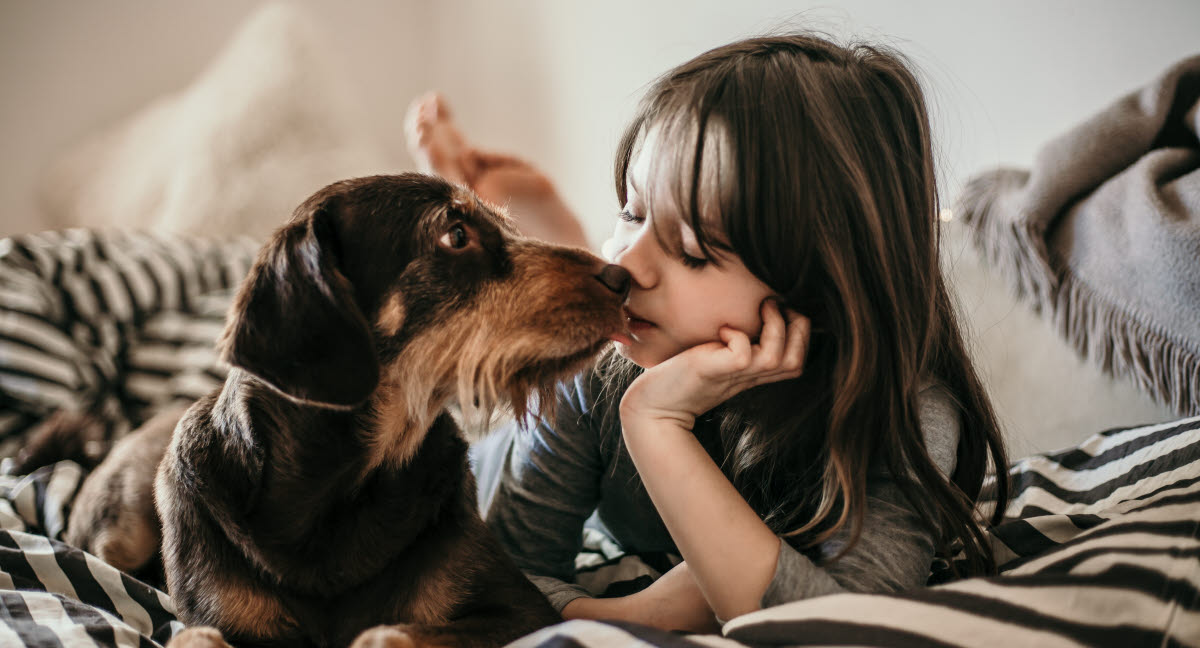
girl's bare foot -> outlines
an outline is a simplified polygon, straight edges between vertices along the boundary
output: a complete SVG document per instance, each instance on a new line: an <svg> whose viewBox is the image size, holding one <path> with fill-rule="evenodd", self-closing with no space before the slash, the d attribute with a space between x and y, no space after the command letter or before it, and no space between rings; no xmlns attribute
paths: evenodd
<svg viewBox="0 0 1200 648"><path fill-rule="evenodd" d="M465 142L440 94L431 91L410 103L405 120L405 129L409 151L421 172L438 175L450 181L468 185L468 171L464 166L463 154L466 150Z"/></svg>
<svg viewBox="0 0 1200 648"><path fill-rule="evenodd" d="M409 149L421 172L432 173L451 181L466 185L484 200L507 208L525 235L562 244L589 247L584 231L547 176L531 164L514 156L481 151L469 145L453 121L448 106L438 93L429 93L414 101L410 106L405 123Z"/></svg>

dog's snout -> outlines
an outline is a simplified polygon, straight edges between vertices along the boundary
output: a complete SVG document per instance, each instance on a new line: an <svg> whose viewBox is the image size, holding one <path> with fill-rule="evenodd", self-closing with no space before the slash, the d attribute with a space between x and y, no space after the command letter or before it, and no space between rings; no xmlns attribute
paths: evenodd
<svg viewBox="0 0 1200 648"><path fill-rule="evenodd" d="M623 296L628 293L631 281L631 277L627 270L620 266L615 264L607 264L596 277L596 278L613 292Z"/></svg>

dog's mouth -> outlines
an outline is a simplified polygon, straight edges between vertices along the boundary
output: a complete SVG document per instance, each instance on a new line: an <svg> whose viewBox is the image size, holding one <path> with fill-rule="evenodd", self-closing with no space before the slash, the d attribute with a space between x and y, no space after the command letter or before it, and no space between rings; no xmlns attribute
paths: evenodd
<svg viewBox="0 0 1200 648"><path fill-rule="evenodd" d="M541 359L529 366L517 372L517 379L522 380L532 380L536 382L538 378L545 380L552 381L562 376L580 369L591 359L599 353L610 341L610 337L604 337L577 351L563 356Z"/></svg>

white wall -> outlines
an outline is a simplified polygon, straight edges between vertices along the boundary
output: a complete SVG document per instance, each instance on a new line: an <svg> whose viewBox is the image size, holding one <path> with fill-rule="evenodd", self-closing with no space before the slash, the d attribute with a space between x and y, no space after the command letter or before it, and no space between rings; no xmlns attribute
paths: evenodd
<svg viewBox="0 0 1200 648"><path fill-rule="evenodd" d="M373 131L401 169L412 165L404 152L401 119L409 100L426 88L439 88L448 96L466 133L480 144L521 154L549 170L597 245L607 235L616 206L611 181L612 155L619 133L645 86L668 68L704 50L734 39L789 25L822 29L844 40L855 36L887 42L906 52L923 72L934 113L945 198L952 198L963 180L979 170L999 164L1028 165L1039 145L1127 91L1145 83L1174 60L1199 52L1200 1L1009 0L1005 2L845 0L839 2L607 0L603 2L448 0L440 2L294 0L314 14ZM41 169L65 148L162 95L187 86L257 5L239 0L159 3L148 0L11 0L0 4L0 135L5 154L0 160L0 235L41 228L32 190ZM1013 307L988 303L981 333L1001 414L1018 434L1041 435L1045 426L1059 435L1018 444L1021 451L1043 449L1073 441L1072 435L1097 429L1096 422L1131 423L1163 415L1163 410L1096 377L1065 399L1032 401L1030 396L1077 380L1028 365L1023 341L1038 334L1046 345L1050 330L1029 332L1031 316L1012 333L991 330L1011 325ZM1046 418L1070 401L1072 427ZM1004 290L990 283L978 292Z"/></svg>
<svg viewBox="0 0 1200 648"><path fill-rule="evenodd" d="M889 42L906 52L924 71L935 114L948 197L959 180L984 167L1004 162L1027 165L1038 145L1120 94L1143 83L1174 60L1200 51L1200 3L1189 0L1162 2L1030 1L985 2L868 0L810 3L761 0L753 1L647 2L636 0L600 2L443 2L434 38L444 44L433 79L455 100L468 131L489 142L523 151L555 172L575 207L586 217L595 241L602 240L614 203L611 179L612 152L624 122L645 85L657 75L705 49L782 25L816 26L842 37L857 35Z"/></svg>
<svg viewBox="0 0 1200 648"><path fill-rule="evenodd" d="M302 1L319 19L380 138L407 165L399 120L409 99L425 87L441 87L451 99L468 134L485 144L518 152L547 167L598 243L605 236L614 207L610 157L621 128L645 85L666 69L711 46L789 24L822 28L840 37L858 36L890 42L909 54L924 71L938 129L946 196L953 196L957 182L979 169L999 163L1027 164L1039 144L1120 94L1144 82L1175 59L1200 51L1200 3L1190 0L1136 2L1080 0L995 2L854 0L836 2L611 0L604 2L449 0L436 3L363 0L347 3ZM62 148L164 93L181 88L197 74L256 5L238 0L174 3L127 0L82 3L71 0L15 1L0 3L0 138L6 153L0 161L0 235L37 227L31 187L40 169Z"/></svg>
<svg viewBox="0 0 1200 648"><path fill-rule="evenodd" d="M40 229L34 194L35 181L48 163L82 138L114 124L159 97L182 90L202 72L260 3L241 0L205 0L201 2L156 2L152 0L104 0L98 3L69 0L15 0L0 3L0 138L5 153L0 159L0 235ZM346 75L359 103L384 144L396 150L399 161L408 164L399 123L408 101L429 84L420 62L424 57L432 4L384 0L355 0L352 12L340 2L305 0L294 2L312 12L328 42L333 66Z"/></svg>

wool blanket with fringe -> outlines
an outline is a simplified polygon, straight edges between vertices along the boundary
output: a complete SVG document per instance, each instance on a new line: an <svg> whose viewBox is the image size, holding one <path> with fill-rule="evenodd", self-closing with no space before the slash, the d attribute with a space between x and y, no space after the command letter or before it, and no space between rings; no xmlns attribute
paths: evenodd
<svg viewBox="0 0 1200 648"><path fill-rule="evenodd" d="M1149 84L1125 96L1042 147L1029 170L1003 168L981 174L969 181L955 209L971 228L976 246L1034 308L1052 321L1076 350L1115 376L1134 380L1140 387L1181 414L1200 414L1200 103L1200 55L1176 63Z"/></svg>

